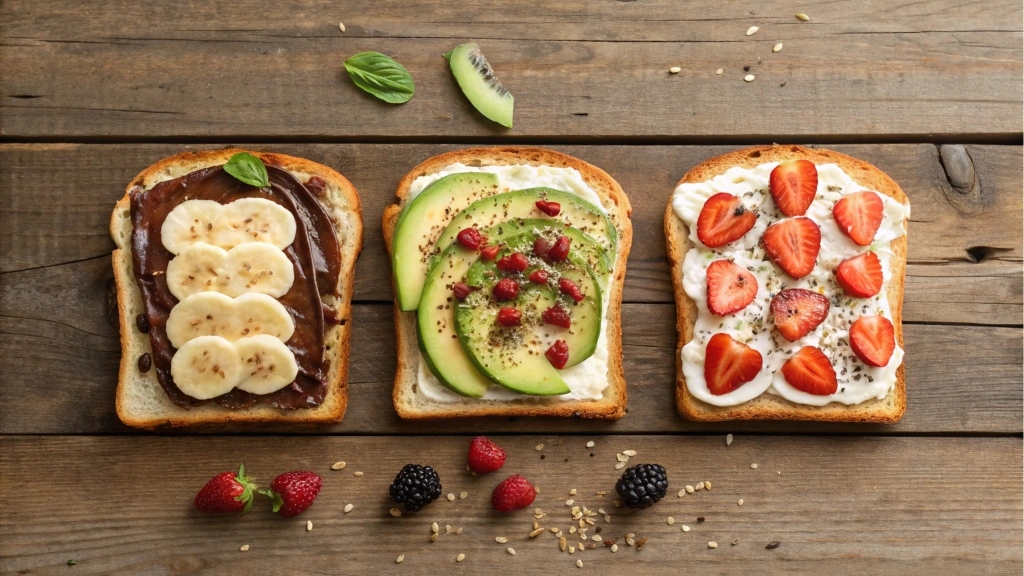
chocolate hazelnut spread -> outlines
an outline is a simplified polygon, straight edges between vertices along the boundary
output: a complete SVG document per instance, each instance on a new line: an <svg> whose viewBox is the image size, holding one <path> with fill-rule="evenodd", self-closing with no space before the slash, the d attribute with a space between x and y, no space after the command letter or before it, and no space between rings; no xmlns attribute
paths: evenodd
<svg viewBox="0 0 1024 576"><path fill-rule="evenodd" d="M294 242L282 251L294 265L294 282L289 291L278 299L294 319L295 331L286 344L295 356L300 371L294 382L278 391L264 395L256 395L237 389L212 400L229 409L243 408L262 402L284 409L311 408L321 404L326 394L329 362L325 357L325 310L321 296L336 295L340 271L340 250L334 227L326 211L307 187L286 170L268 164L269 187L259 188L243 183L225 172L221 166L207 168L157 184L147 191L137 186L130 194L133 230L131 243L135 277L141 290L153 353L152 360L159 381L172 403L185 408L202 405L210 400L198 400L187 395L176 386L171 376L170 366L174 352L166 333L166 324L171 308L179 302L168 289L165 272L172 255L162 244L160 232L165 218L178 205L188 200L211 200L224 204L243 198L261 198L273 201L290 211L296 219L296 234Z"/></svg>

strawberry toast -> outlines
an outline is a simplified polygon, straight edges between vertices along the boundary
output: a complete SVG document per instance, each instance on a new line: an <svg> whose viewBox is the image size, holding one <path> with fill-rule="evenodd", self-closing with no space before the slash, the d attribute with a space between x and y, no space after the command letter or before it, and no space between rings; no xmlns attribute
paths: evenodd
<svg viewBox="0 0 1024 576"><path fill-rule="evenodd" d="M678 334L677 407L682 416L695 420L778 419L889 423L899 421L906 409L901 314L910 208L905 194L892 179L872 165L836 152L788 145L742 149L708 160L689 171L678 184L665 212L665 229L676 299Z"/></svg>

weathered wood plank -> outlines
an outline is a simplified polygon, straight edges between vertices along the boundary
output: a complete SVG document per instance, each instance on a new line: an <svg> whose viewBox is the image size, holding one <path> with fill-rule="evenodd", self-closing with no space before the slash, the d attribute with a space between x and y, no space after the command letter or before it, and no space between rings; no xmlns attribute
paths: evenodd
<svg viewBox="0 0 1024 576"><path fill-rule="evenodd" d="M386 304L359 304L354 308L349 409L343 423L319 432L367 434L411 434L479 431L522 432L679 432L742 431L782 433L1020 433L1022 429L1022 331L1018 328L930 325L905 325L909 408L902 422L893 426L836 425L793 422L701 424L680 419L674 409L675 343L674 309L672 304L627 304L624 308L624 368L630 392L628 415L617 423L556 419L487 419L419 424L400 421L391 405L391 389L395 364L392 307ZM114 413L114 395L120 351L115 327L106 319L107 297L103 291L79 292L106 274L105 258L77 264L66 282L48 287L43 291L10 299L0 287L0 303L5 311L0 320L0 433L81 433L126 432ZM216 428L216 432L295 431L288 427Z"/></svg>
<svg viewBox="0 0 1024 576"><path fill-rule="evenodd" d="M875 163L899 182L912 200L912 214L905 316L909 321L1020 325L1022 310L1022 238L1021 147L1004 146L943 146L946 171L935 146L928 145L854 145L835 148ZM103 256L113 248L106 231L111 207L123 193L124 184L147 165L182 148L168 145L0 145L0 272L46 267ZM634 208L634 242L624 300L632 302L671 302L673 298L662 233L663 210L674 185L686 170L705 159L731 149L727 147L620 146L562 146L556 147L601 166L618 179L629 195ZM358 186L364 203L365 247L357 268L356 299L366 301L389 301L390 273L380 230L380 216L402 175L416 163L453 146L425 145L262 145L257 147L308 157L339 169ZM0 282L11 284L19 280L9 276ZM34 283L49 278L32 276Z"/></svg>
<svg viewBox="0 0 1024 576"><path fill-rule="evenodd" d="M465 573L516 574L570 573L579 559L587 573L620 574L625 570L656 574L700 573L1019 574L1022 566L1021 439L948 438L739 437L727 448L721 436L683 439L669 436L591 437L510 436L497 439L510 453L501 473L474 477L464 470L468 437L441 436L424 438L303 437L200 438L23 437L0 438L0 530L5 534L0 552L0 573L66 574L70 558L76 574L190 573L203 574ZM207 478L240 462L264 486L278 472L311 468L324 476L324 486L315 504L302 516L287 520L276 517L262 500L244 517L203 517L191 508L191 498ZM669 472L670 494L651 509L633 512L613 506L616 452L637 450L632 462L661 462ZM415 514L391 518L387 484L408 461L436 467L446 494L468 492L466 499L439 500ZM546 532L531 540L532 510L503 515L492 511L488 500L493 486L510 473L523 473L541 489L534 504L547 514L537 521ZM601 537L618 540L616 554L604 547L562 554L549 528L560 528L571 544L579 543L565 499L573 487L575 504L608 511L612 522L596 517ZM710 480L714 488L677 498L679 488ZM642 550L625 545L625 533L648 539ZM431 521L440 525L438 542L429 543ZM328 470L337 459L349 463L343 471ZM445 534L445 525L464 528L461 534ZM781 542L776 550L764 549L769 541Z"/></svg>
<svg viewBox="0 0 1024 576"><path fill-rule="evenodd" d="M669 0L636 3L568 1L555 4L532 0L510 10L499 0L460 6L416 1L307 2L300 8L266 0L192 3L186 7L149 2L126 6L112 2L75 6L53 1L11 0L0 6L0 84L1 136L19 138L283 137L298 138L444 138L547 137L597 140L612 137L780 139L828 141L843 138L949 138L956 135L1007 140L1021 135L1022 94L1021 3L998 0L981 9L949 0L833 3L817 12L798 2L754 7L742 1L680 5ZM516 126L506 132L483 120L461 96L441 56L457 43L476 38L517 100ZM417 96L399 108L378 102L353 87L340 67L343 59L363 50L380 50L398 58L416 78ZM754 83L743 83L744 65L758 77ZM798 22L793 14L810 10L811 22ZM751 24L762 28L754 37L743 34ZM683 71L671 76L666 69L677 64ZM775 42L785 43L782 52L772 53ZM346 22L348 32L338 31L338 20Z"/></svg>

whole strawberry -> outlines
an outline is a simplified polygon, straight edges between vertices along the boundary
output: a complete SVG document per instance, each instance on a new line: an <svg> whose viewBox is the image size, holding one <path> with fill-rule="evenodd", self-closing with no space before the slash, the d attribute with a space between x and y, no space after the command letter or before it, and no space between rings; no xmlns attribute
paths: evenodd
<svg viewBox="0 0 1024 576"><path fill-rule="evenodd" d="M199 512L210 513L234 513L247 511L252 503L253 493L257 488L244 474L244 465L240 465L237 475L233 472L222 472L207 482L195 497L194 505Z"/></svg>
<svg viewBox="0 0 1024 576"><path fill-rule="evenodd" d="M321 477L312 471L292 471L280 475L272 481L270 490L259 492L273 499L273 511L286 518L295 516L306 510L313 502L321 489L322 483Z"/></svg>
<svg viewBox="0 0 1024 576"><path fill-rule="evenodd" d="M479 474L488 473L498 470L503 466L506 456L506 452L499 446L495 444L485 437L481 436L473 439L470 446L468 456L468 462L470 469L474 472Z"/></svg>
<svg viewBox="0 0 1024 576"><path fill-rule="evenodd" d="M525 508L532 504L536 493L533 485L524 477L520 475L512 475L497 486L493 491L491 501L493 507L500 512L509 512Z"/></svg>

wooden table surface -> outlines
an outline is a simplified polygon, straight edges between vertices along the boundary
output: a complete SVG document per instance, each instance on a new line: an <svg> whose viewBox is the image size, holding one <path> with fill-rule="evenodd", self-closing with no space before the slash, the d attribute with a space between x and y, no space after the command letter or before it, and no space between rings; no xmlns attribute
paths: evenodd
<svg viewBox="0 0 1024 576"><path fill-rule="evenodd" d="M1019 1L875 0L805 3L540 0L457 3L422 0L134 2L3 1L0 5L0 574L98 574L577 573L619 574L634 567L649 573L1021 574L1022 565L1022 394L1024 287L1022 275L1022 7ZM356 273L349 408L343 423L317 431L268 427L141 433L121 425L114 412L118 343L107 221L128 180L150 163L182 150L235 144L306 157L339 170L358 187L364 206L365 242ZM904 313L909 411L893 426L772 422L694 423L679 418L674 409L674 306L660 219L674 184L693 164L739 146L774 142L827 146L874 163L901 184L912 204ZM389 398L395 362L389 268L379 222L402 174L430 155L469 144L543 144L599 165L619 181L633 204L634 243L626 278L623 339L630 411L618 422L518 418L409 423L396 418ZM562 553L550 530L532 540L534 514L498 515L488 504L497 475L474 477L464 471L467 442L476 433L492 434L510 453L502 474L525 473L541 490L539 527L568 530L572 522L566 498L597 511L600 534L620 547ZM309 468L325 476L324 490L312 509L296 519L282 520L262 506L241 518L200 517L190 500L206 479L241 462L263 484L285 470ZM440 54L469 39L477 39L516 100L515 128L501 130L480 117L460 94ZM353 88L340 63L363 49L396 56L414 75L417 95L404 106L388 106ZM629 449L669 468L670 496L649 510L631 513L613 506L616 454ZM434 465L454 498L397 519L390 516L387 484L408 461ZM679 498L677 490L704 481L714 486ZM627 532L647 541L641 550L624 542ZM429 523L437 521L443 535L431 544Z"/></svg>

